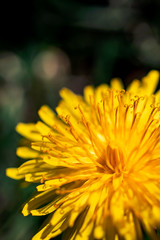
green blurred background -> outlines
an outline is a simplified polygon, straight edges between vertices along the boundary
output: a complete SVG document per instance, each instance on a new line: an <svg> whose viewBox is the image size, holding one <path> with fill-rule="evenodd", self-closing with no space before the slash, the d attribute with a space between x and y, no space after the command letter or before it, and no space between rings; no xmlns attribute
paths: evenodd
<svg viewBox="0 0 160 240"><path fill-rule="evenodd" d="M136 77L140 78L152 69L156 69L160 70L160 0L100 0L44 0L27 1L5 1L0 7L0 156L0 181L1 185L0 190L0 239L5 240L29 240L38 230L45 217L23 217L20 212L23 204L35 191L35 185L26 186L20 182L10 179L5 176L5 169L8 167L19 166L23 161L16 156L16 147L20 141L20 137L15 131L15 127L18 122L34 122L38 120L37 111L42 104L47 104L53 108L55 108L59 100L59 90L65 86L73 90L74 92L82 94L84 86L90 84L97 85L104 82L108 82L113 77L122 77L125 87Z"/></svg>

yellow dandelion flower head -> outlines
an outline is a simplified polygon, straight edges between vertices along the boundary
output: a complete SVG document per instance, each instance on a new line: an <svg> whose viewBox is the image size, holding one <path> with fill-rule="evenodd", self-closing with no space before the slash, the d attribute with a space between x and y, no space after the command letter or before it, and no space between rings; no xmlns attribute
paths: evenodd
<svg viewBox="0 0 160 240"><path fill-rule="evenodd" d="M49 214L48 222L33 238L33 240L48 240L55 237L63 232L63 240L91 240L95 239L112 240L138 240L143 238L143 230L149 234L152 239L159 239L155 231L160 225L160 109L160 90L154 94L159 78L159 73L153 70L140 81L135 79L125 92L120 79L113 79L110 86L103 84L96 88L87 85L84 90L84 97L75 94L67 89L61 89L60 94L62 99L56 109L57 115L47 106L42 106L38 113L42 121L32 124L19 123L16 129L21 135L30 140L31 147L22 146L17 149L17 155L25 159L30 159L17 168L7 169L7 175L15 179L24 179L28 182L39 182L37 189L38 193L26 203L22 211L25 216L31 213L34 216L45 215Z"/></svg>

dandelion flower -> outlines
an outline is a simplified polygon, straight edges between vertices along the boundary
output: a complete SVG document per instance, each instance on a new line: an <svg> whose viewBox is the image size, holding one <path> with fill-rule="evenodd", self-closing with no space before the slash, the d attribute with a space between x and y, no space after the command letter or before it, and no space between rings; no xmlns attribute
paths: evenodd
<svg viewBox="0 0 160 240"><path fill-rule="evenodd" d="M153 70L140 81L135 79L125 91L120 79L113 79L110 86L103 84L96 88L87 85L84 90L84 97L75 94L67 89L61 89L60 94L62 99L56 109L57 115L47 106L42 106L38 113L42 121L32 124L19 123L16 129L22 136L30 140L30 147L22 146L17 149L17 156L28 160L18 168L7 169L7 176L16 179L23 179L28 182L40 183L37 187L37 195L30 199L24 206L22 212L25 217L29 214L37 216L50 214L41 230L34 236L32 240L48 240L55 237L63 232L63 240L91 240L95 239L108 240L136 240L143 239L143 230L153 239L158 239L156 229L160 227L160 102L160 90L154 94L159 78L159 73Z"/></svg>

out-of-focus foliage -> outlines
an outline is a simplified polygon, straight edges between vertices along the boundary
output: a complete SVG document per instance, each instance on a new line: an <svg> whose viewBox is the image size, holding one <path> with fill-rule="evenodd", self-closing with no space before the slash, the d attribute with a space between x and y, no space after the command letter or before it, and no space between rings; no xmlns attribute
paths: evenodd
<svg viewBox="0 0 160 240"><path fill-rule="evenodd" d="M23 121L27 122L38 120L37 111L42 104L48 104L54 109L59 100L58 90L65 85L77 93L81 93L84 86L88 84L92 84L97 85L103 82L108 82L113 77L122 77L125 86L134 78L143 76L150 69L160 69L160 0L154 0L74 0L38 0L32 1L10 2L6 1L1 9L0 20L0 139L0 178L1 182L0 195L0 239L7 240L13 239L18 240L29 240L38 229L45 218L29 217L25 218L20 214L21 206L35 190L35 187L27 186L22 183L10 179L5 176L5 168L20 165L21 160L16 157L16 146L21 143L20 138L15 131L15 127L18 122Z"/></svg>

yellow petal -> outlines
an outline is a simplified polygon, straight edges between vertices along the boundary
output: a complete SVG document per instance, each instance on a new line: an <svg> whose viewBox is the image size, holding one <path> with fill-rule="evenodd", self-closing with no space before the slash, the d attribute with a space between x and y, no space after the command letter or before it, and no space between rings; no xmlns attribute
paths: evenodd
<svg viewBox="0 0 160 240"><path fill-rule="evenodd" d="M38 113L40 117L47 125L52 127L54 124L55 117L55 113L46 105L43 105L38 112Z"/></svg>
<svg viewBox="0 0 160 240"><path fill-rule="evenodd" d="M49 190L51 191L46 191L38 194L31 199L30 200L28 203L27 202L23 208L22 212L24 216L26 216L32 212L30 211L32 211L38 208L44 204L46 204L51 201L53 201L54 198L56 198L56 195L54 190Z"/></svg>
<svg viewBox="0 0 160 240"><path fill-rule="evenodd" d="M57 209L56 205L55 204L58 200L62 198L62 196L59 197L58 197L53 201L52 201L48 204L44 206L41 208L35 209L30 211L30 213L34 216L40 216L44 215L49 214Z"/></svg>
<svg viewBox="0 0 160 240"><path fill-rule="evenodd" d="M149 72L147 76L145 76L142 80L142 88L144 88L145 94L149 95L153 94L156 89L159 79L159 72L155 70L153 70Z"/></svg>
<svg viewBox="0 0 160 240"><path fill-rule="evenodd" d="M67 126L59 119L58 118L56 115L48 106L44 105L45 106L42 106L38 112L39 115L42 120L49 126L54 130L57 132L58 132L63 135L68 137L69 138L73 139L72 135L71 135ZM49 132L51 131L50 129Z"/></svg>
<svg viewBox="0 0 160 240"><path fill-rule="evenodd" d="M51 238L50 234L53 229L53 225L52 227L49 223L45 225L46 226L42 228L32 239L33 240L49 240Z"/></svg>
<svg viewBox="0 0 160 240"><path fill-rule="evenodd" d="M97 239L102 239L104 235L104 231L101 225L100 225L96 227L95 226L94 233L94 237Z"/></svg>
<svg viewBox="0 0 160 240"><path fill-rule="evenodd" d="M16 127L16 131L23 136L30 140L35 141L40 141L42 140L42 136L41 135L37 129L35 125L36 124L29 123L27 124L23 123L19 123Z"/></svg>
<svg viewBox="0 0 160 240"><path fill-rule="evenodd" d="M146 95L148 96L152 94L153 94L156 89L159 79L159 72L155 70L153 70L149 72L146 76L142 78L142 82L138 81L140 80L135 80L131 83L127 89L127 91L131 92L135 95L142 95L146 96Z"/></svg>
<svg viewBox="0 0 160 240"><path fill-rule="evenodd" d="M64 219L55 226L53 226L49 223L36 234L32 239L33 240L49 240L62 233L67 227L67 221L64 220L66 219Z"/></svg>
<svg viewBox="0 0 160 240"><path fill-rule="evenodd" d="M86 86L84 89L84 97L85 101L89 104L91 103L91 98L95 97L94 96L95 90L93 86Z"/></svg>
<svg viewBox="0 0 160 240"><path fill-rule="evenodd" d="M136 95L136 93L137 95L141 84L142 83L138 80L136 79L132 81L132 83L128 86L127 91L132 93Z"/></svg>
<svg viewBox="0 0 160 240"><path fill-rule="evenodd" d="M6 175L11 178L18 180L24 178L24 174L22 173L23 174L19 173L19 172L17 168L8 168L6 171Z"/></svg>
<svg viewBox="0 0 160 240"><path fill-rule="evenodd" d="M41 135L47 135L52 132L51 128L50 128L45 124L40 121L38 121L35 126L36 126L37 130L39 131Z"/></svg>
<svg viewBox="0 0 160 240"><path fill-rule="evenodd" d="M26 173L39 172L50 170L50 166L47 164L41 159L33 159L28 161L27 161L21 165L18 169L19 173Z"/></svg>
<svg viewBox="0 0 160 240"><path fill-rule="evenodd" d="M45 184L44 184L37 186L37 190L40 191L45 191L51 188L55 188L56 189L63 185L67 182L67 179L63 178L58 178L60 179L56 179L45 181Z"/></svg>
<svg viewBox="0 0 160 240"><path fill-rule="evenodd" d="M89 193L84 193L79 197L80 198L76 200L74 204L74 210L73 208L70 214L69 221L69 226L72 227L73 227L76 219L80 214L86 207L87 205L87 201L89 197Z"/></svg>
<svg viewBox="0 0 160 240"><path fill-rule="evenodd" d="M94 192L90 194L90 197L88 202L89 206L89 209L86 215L82 226L80 232L86 231L85 230L88 225L91 220L92 222L92 218L94 214L94 212L99 201L100 196L99 191L95 192Z"/></svg>
<svg viewBox="0 0 160 240"><path fill-rule="evenodd" d="M64 219L69 213L72 209L70 205L65 207L63 207L63 205L57 209L53 215L52 219L51 220L51 224L54 226L58 224L58 223L62 221L62 219Z"/></svg>
<svg viewBox="0 0 160 240"><path fill-rule="evenodd" d="M123 83L122 83L121 79L117 78L113 78L111 81L111 88L115 89L116 90L120 90L124 89Z"/></svg>
<svg viewBox="0 0 160 240"><path fill-rule="evenodd" d="M81 102L83 98L82 97L82 96L74 94L73 92L66 88L63 88L60 92L60 96L63 98L66 103L69 103L69 105L73 105L75 107Z"/></svg>
<svg viewBox="0 0 160 240"><path fill-rule="evenodd" d="M34 158L38 158L40 154L39 152L32 149L28 147L18 147L17 150L16 155L17 153L17 157L18 156L25 159Z"/></svg>
<svg viewBox="0 0 160 240"><path fill-rule="evenodd" d="M107 92L109 88L110 87L106 84L102 84L96 88L95 91L95 98L97 103L99 103L103 98Z"/></svg>
<svg viewBox="0 0 160 240"><path fill-rule="evenodd" d="M75 240L89 240L90 236L91 233L93 228L94 222L93 221L89 223L81 233L81 229L80 232L76 235Z"/></svg>

